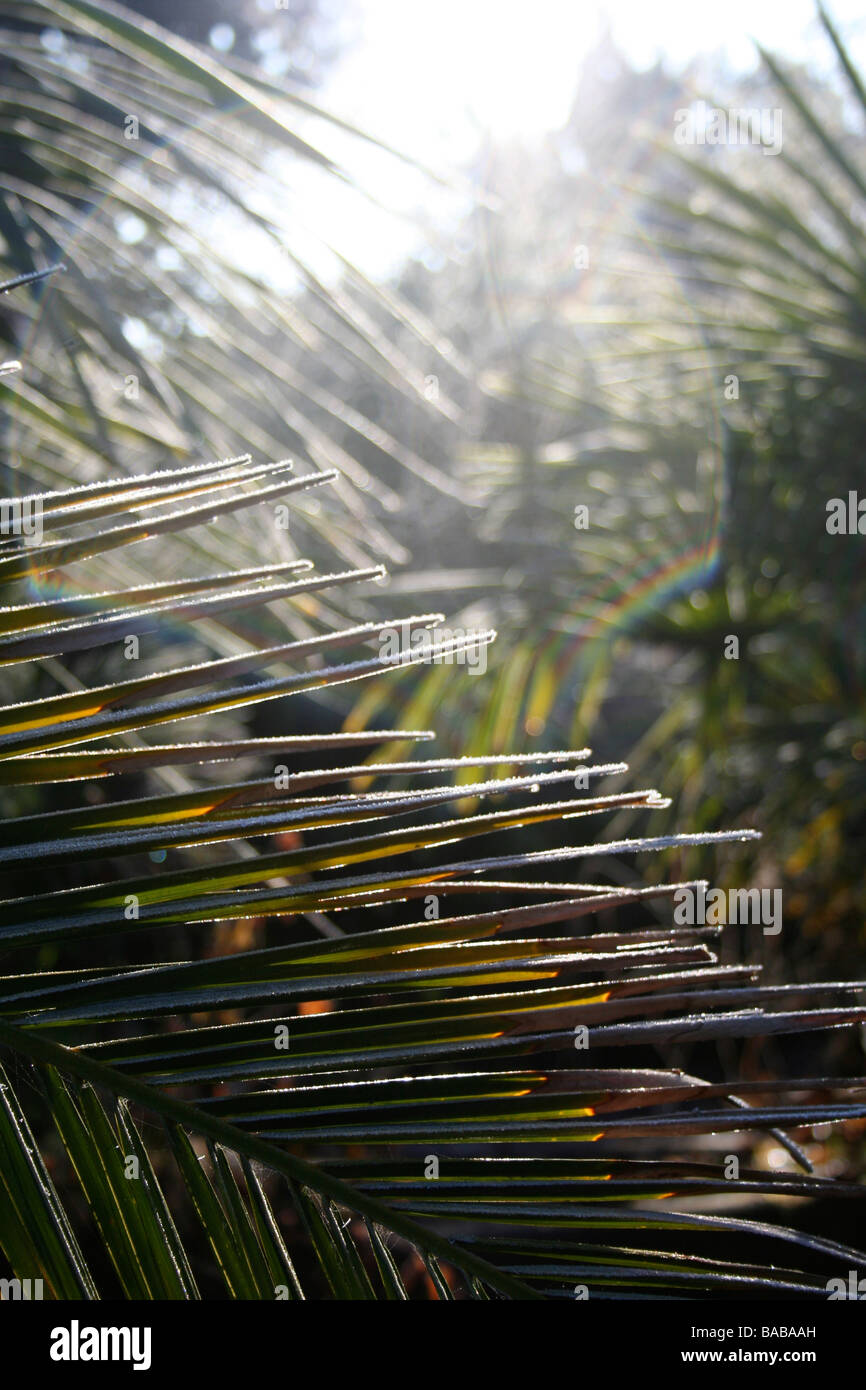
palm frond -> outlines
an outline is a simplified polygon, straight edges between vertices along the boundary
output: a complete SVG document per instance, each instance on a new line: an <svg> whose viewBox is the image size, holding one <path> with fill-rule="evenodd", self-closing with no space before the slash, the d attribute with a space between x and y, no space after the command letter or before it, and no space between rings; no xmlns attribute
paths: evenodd
<svg viewBox="0 0 866 1390"><path fill-rule="evenodd" d="M857 1251L768 1219L777 1198L858 1198L859 1188L820 1177L746 1167L734 1180L705 1155L707 1136L769 1135L809 1167L790 1131L866 1117L866 1079L794 1077L747 1083L612 1061L609 1051L836 1029L866 1021L859 982L763 987L759 968L721 963L718 927L667 925L664 906L684 884L670 878L651 888L605 882L606 860L747 839L751 830L656 835L507 849L507 836L624 808L651 814L667 804L655 791L599 793L588 782L625 771L622 764L591 763L589 750L404 761L377 767L344 760L350 750L391 740L393 730L316 737L128 746L159 725L462 652L470 637L330 665L332 648L373 646L384 624L366 624L303 641L58 693L28 694L0 710L0 768L21 809L4 821L0 869L11 876L0 914L0 1041L10 1061L0 1089L0 1178L9 1204L0 1244L16 1278L42 1278L52 1297L299 1299L528 1298L569 1296L577 1282L595 1295L823 1297L831 1274L866 1263ZM123 624L201 621L200 591L231 596L231 573L139 592L78 593L69 580L57 597L21 602L21 583L70 567L105 544L151 544L231 503L246 507L291 479L234 459L179 476L151 475L43 496L43 544L9 536L1 560L10 600L0 622L18 648L13 670L44 668L44 652L99 650L109 659ZM177 505L177 485L206 499L170 514L171 526L124 520L131 509ZM197 770L197 781L155 792L124 779L173 766ZM278 589L295 601L305 585L371 577L308 572ZM704 1205L734 1192L762 1209L731 1216ZM70 797L48 811L33 797L56 777ZM754 1254L748 1264L724 1259L725 1238L737 1234ZM258 772L223 781L219 764L235 755ZM290 771L291 759L307 748L334 761ZM636 1137L653 1145L654 1159L633 1160L622 1148ZM242 595L269 594L273 575L263 568ZM137 960L116 956L118 943L150 943ZM615 908L630 914L617 930L595 919ZM278 658L291 672L271 679L258 672ZM470 839L495 835L486 853L470 854ZM407 622L435 628L439 615L423 614ZM424 914L393 920L419 898Z"/></svg>

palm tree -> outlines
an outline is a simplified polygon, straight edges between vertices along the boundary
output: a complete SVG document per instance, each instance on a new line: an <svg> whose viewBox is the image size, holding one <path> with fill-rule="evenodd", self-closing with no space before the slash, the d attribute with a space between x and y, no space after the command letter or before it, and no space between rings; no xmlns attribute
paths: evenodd
<svg viewBox="0 0 866 1390"><path fill-rule="evenodd" d="M381 572L351 540L380 498L297 403L305 386L294 376L288 447L272 400L279 375L256 339L240 286L279 333L319 333L393 390L424 400L423 382L349 302L306 274L300 310L274 305L272 290L217 249L183 243L184 276L156 288L160 302L218 280L238 295L231 341L178 339L169 374L142 349L132 361L147 408L134 427L104 411L89 382L96 362L117 368L127 350L99 288L125 266L130 317L151 311L155 269L122 250L94 190L125 185L128 163L105 144L145 93L149 118L138 118L155 165L121 194L122 211L167 236L172 207L145 198L178 175L236 197L236 161L255 161L260 128L330 174L330 161L290 127L285 94L207 59L107 4L59 0L49 10L78 57L57 65L40 41L41 5L9 44L3 118L15 164L3 181L3 227L17 316L34 327L20 372L5 362L4 389L15 411L11 461L26 480L2 511L0 649L11 697L0 713L0 778L7 792L0 855L8 886L0 911L5 973L0 983L2 1252L12 1277L59 1298L367 1299L616 1296L826 1296L828 1279L863 1264L860 1252L809 1231L800 1206L775 1221L780 1197L859 1199L862 1187L808 1172L809 1157L787 1131L863 1117L866 1097L858 1076L732 1079L706 1049L731 1038L799 1038L864 1021L856 983L762 986L758 967L721 962L717 926L666 922L673 896L700 888L670 872L670 858L699 846L751 843L751 830L551 840L567 820L629 810L663 814L668 803L651 789L598 791L598 780L627 771L580 748L523 754L472 748L469 757L360 761L395 741L393 727L301 735L291 711L308 692L328 692L433 660L437 676L493 633L435 641L438 613L366 618L343 597ZM323 575L295 548L262 564L261 530L329 483L340 483L344 510L306 514L314 560L332 540L341 566ZM272 703L284 711L290 732L250 738L242 712ZM663 855L658 884L607 883L631 856ZM432 628L434 645L383 656L382 630L398 623L408 635ZM437 335L408 305L391 296L379 306L434 345ZM230 136L201 116L239 97L244 101ZM375 447L415 478L419 461L379 433ZM68 320L86 344L73 339L67 378L56 360ZM61 254L67 269L40 300L43 273ZM160 153L160 114L185 136ZM772 1140L773 1167L741 1137ZM677 1066L681 1048L692 1047L701 1067ZM339 422L357 436L368 427L357 414ZM164 727L192 719L185 741ZM716 1202L739 1194L734 1216ZM339 415L319 393L318 412Z"/></svg>
<svg viewBox="0 0 866 1390"><path fill-rule="evenodd" d="M684 814L699 828L726 814L768 832L762 845L744 843L725 863L726 883L759 873L789 886L790 922L800 921L803 968L831 972L842 951L862 950L863 884L857 849L866 820L862 772L866 743L861 694L866 673L861 537L828 531L828 504L858 489L863 386L864 226L866 188L860 131L866 112L866 87L830 15L818 13L846 90L822 84L763 52L763 71L710 105L769 106L784 113L784 142L778 156L674 143L674 112L694 97L657 73L623 76L596 122L608 134L601 160L573 175L529 159L511 180L531 189L519 216L500 218L485 252L505 296L515 286L509 359L502 339L485 345L489 404L485 438L466 445L465 476L480 479L483 522L472 552L478 575L453 575L471 612L479 609L477 584L485 585L484 618L502 634L490 681L442 680L440 672L408 675L403 717L411 724L435 706L462 746L533 749L544 738L625 746L642 777L663 782L673 801L668 827ZM384 683L361 698L353 727L393 711L393 693ZM567 260L577 221L593 252L587 270L574 269ZM624 95L637 82L643 141L629 127ZM707 873L711 862L701 850L682 861L684 873ZM469 303L468 286L449 283L445 302ZM588 529L571 526L578 503L588 508ZM507 577L492 595L489 577L498 565ZM616 819L614 833L628 834L631 817ZM436 284L424 292L435 315Z"/></svg>
<svg viewBox="0 0 866 1390"><path fill-rule="evenodd" d="M17 1280L42 1280L52 1297L198 1298L204 1286L234 1298L408 1298L415 1259L433 1297L526 1297L612 1291L826 1295L827 1277L864 1259L848 1247L757 1218L670 1209L666 1202L722 1193L859 1197L860 1188L819 1177L725 1167L689 1156L690 1141L703 1135L767 1129L802 1159L783 1129L866 1114L860 1081L788 1078L738 1086L669 1069L619 1064L613 1048L827 1029L866 1018L847 985L762 989L755 968L719 965L716 926L647 926L640 907L696 885L611 888L549 877L552 866L742 837L739 831L503 852L508 832L629 807L651 811L666 804L651 790L594 795L589 782L621 767L591 764L588 749L531 756L529 773L471 783L470 794L508 808L452 816L453 783L416 784L453 766L441 758L377 768L377 779L407 778L404 789L352 789L364 767L342 761L344 747L388 742L393 730L305 739L151 742L166 725L381 673L380 622L87 687L23 696L0 711L0 773L13 813L4 820L0 856L12 886L0 912L6 972L0 984L0 1041L10 1061L2 1086L0 1182L7 1198L0 1245ZM266 568L94 594L70 577L112 547L142 546L262 502L279 486L293 495L327 479L231 459L36 494L9 511L0 564L5 591L0 658L11 669L121 645L127 658L163 623L198 623L213 603L229 610L290 597L298 582ZM401 652L396 665L457 656L483 634ZM617 907L637 913L626 928L583 932L571 924ZM634 1231L680 1231L678 1246L631 1247ZM718 1258L731 1231L753 1243L754 1262ZM655 1156L634 1160L616 1150L635 1135L651 1140ZM577 782L584 795L539 802L538 792ZM151 772L174 775L167 788L128 790ZM293 773L292 758L313 748L324 765ZM796 1269L777 1265L779 1242L795 1247ZM430 614L401 619L408 633L437 621ZM578 1157L588 1138L605 1143L601 1157ZM469 840L494 834L485 853L470 852ZM158 1140L142 1124L155 1115L165 1128ZM44 1107L40 1121L27 1119L36 1094ZM439 916L453 898L471 910ZM111 1273L94 1275L94 1247Z"/></svg>

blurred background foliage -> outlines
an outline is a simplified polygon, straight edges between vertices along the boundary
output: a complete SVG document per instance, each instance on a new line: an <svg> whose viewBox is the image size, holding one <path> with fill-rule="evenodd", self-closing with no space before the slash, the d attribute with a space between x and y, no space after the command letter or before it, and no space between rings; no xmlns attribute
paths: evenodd
<svg viewBox="0 0 866 1390"><path fill-rule="evenodd" d="M704 96L718 108L781 108L786 128L782 153L710 145L678 151L670 138L676 114L697 95L657 70L637 74L607 45L588 64L569 125L543 151L493 150L485 173L500 209L475 214L473 262L432 274L411 266L399 287L473 354L482 393L472 440L456 443L461 479L482 494L477 529L464 549L482 568L453 577L469 618L495 625L500 634L485 681L438 673L418 678L404 716L411 725L433 708L451 712L454 737L479 748L534 747L590 738L600 754L627 747L632 768L671 792L670 820L705 826L732 818L765 833L759 848L740 846L722 870L722 881L785 884L788 967L829 972L862 957L865 900L859 851L864 829L864 594L861 538L827 534L827 499L847 496L861 474L864 276L863 87L830 17L821 12L825 42L837 58L840 80L827 86L764 55L756 77ZM432 564L456 526L427 529L413 553ZM366 693L356 719L380 713L379 690ZM691 873L714 872L700 850L680 866ZM589 508L588 529L575 529L578 505ZM738 638L738 660L724 655L731 636Z"/></svg>
<svg viewBox="0 0 866 1390"><path fill-rule="evenodd" d="M394 182L419 175L409 152L386 149L317 104L316 87L339 46L327 5L293 5L291 23L252 4L185 7L144 0L127 10L89 0L52 0L52 4L1 4L0 131L4 147L0 218L4 275L63 261L66 271L2 312L3 355L25 360L24 376L0 383L6 415L7 492L144 470L175 460L243 454L340 471L336 497L304 495L284 532L258 509L188 541L184 571L338 555L347 568L386 560L390 580L216 620L204 628L211 648L226 655L289 630L300 637L431 595L452 626L494 626L500 633L483 680L458 666L436 666L330 699L349 729L371 723L418 729L435 720L450 753L592 745L598 757L627 756L634 778L671 795L670 823L697 829L737 824L761 829L763 841L680 856L675 873L785 887L785 969L796 978L853 974L864 958L864 895L859 848L864 828L863 541L826 533L826 501L857 488L860 466L866 284L864 87L829 17L822 15L823 43L837 64L830 77L764 56L754 72L698 88L694 74L632 69L608 39L585 61L567 125L537 141L489 140L471 165L446 178L422 172L426 198L458 200L447 234L378 281L353 259L351 216L324 237L308 213L319 192L366 197L353 150L391 166ZM671 137L677 112L702 97L715 106L782 108L784 148L678 147ZM103 588L150 577L126 555L100 557L86 581ZM729 636L739 637L739 659L724 657Z"/></svg>

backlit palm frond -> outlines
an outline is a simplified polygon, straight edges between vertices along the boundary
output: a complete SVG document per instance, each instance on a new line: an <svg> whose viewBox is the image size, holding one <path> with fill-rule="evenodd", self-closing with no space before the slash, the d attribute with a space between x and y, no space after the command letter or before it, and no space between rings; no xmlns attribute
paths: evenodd
<svg viewBox="0 0 866 1390"><path fill-rule="evenodd" d="M249 73L105 0L0 5L2 42L0 256L6 279L32 287L0 321L0 337L27 366L0 390L11 424L10 485L38 490L63 488L70 476L89 483L123 471L146 474L190 455L228 457L252 448L258 456L292 456L321 471L336 469L340 508L328 515L316 499L297 510L292 531L265 558L338 552L342 566L364 567L372 549L394 562L408 557L389 532L389 518L401 502L394 480L456 496L455 483L379 423L381 401L393 396L452 430L461 412L444 389L425 392L425 376L395 346L395 323L424 348L430 373L446 368L458 381L469 369L454 348L395 293L380 293L318 226L310 205L342 195L347 211L365 197L353 178L354 152L381 144L317 106L305 91ZM262 562L260 538L241 516L219 536L222 555L237 570ZM92 568L106 588L146 579L132 553L121 572L107 559ZM192 536L190 558L204 572L214 549ZM346 390L346 374L360 369L369 388L362 397ZM382 147L379 155L406 173L412 162ZM35 283L48 267L62 268L47 284Z"/></svg>
<svg viewBox="0 0 866 1390"><path fill-rule="evenodd" d="M44 680L0 708L0 775L10 809L0 833L0 864L9 885L0 909L0 1040L6 1057L0 1114L0 1182L7 1200L0 1245L13 1274L59 1298L450 1298L770 1296L826 1297L827 1280L866 1263L860 1252L808 1233L792 1208L773 1221L776 1198L859 1197L850 1183L735 1160L739 1134L773 1136L775 1150L807 1163L790 1131L866 1117L866 1079L799 1076L742 1082L646 1061L727 1039L797 1037L866 1019L857 983L763 987L756 966L721 963L718 926L669 924L672 897L689 885L666 873L655 888L617 886L608 872L625 857L742 839L748 831L606 839L581 831L582 822L628 806L649 814L667 804L652 790L606 793L593 785L624 766L592 761L588 749L474 759L457 808L453 759L412 760L371 768L346 752L393 741L393 729L300 738L167 741L164 726L383 673L383 667L457 658L492 633L436 641L436 613L399 619L407 633L432 628L431 643L384 658L378 622L189 665L158 667L144 675L46 690L56 657L99 652L106 676L129 638L201 621L210 610L294 598L306 583L345 583L371 575L256 572L156 581L137 592L88 593L72 578L109 546L154 547L173 531L327 479L234 459L47 493L29 502L43 535L7 534L0 557L8 604L0 611L0 657L12 677L28 663ZM536 826L562 831L559 847L535 848ZM489 775L506 760L513 775Z"/></svg>

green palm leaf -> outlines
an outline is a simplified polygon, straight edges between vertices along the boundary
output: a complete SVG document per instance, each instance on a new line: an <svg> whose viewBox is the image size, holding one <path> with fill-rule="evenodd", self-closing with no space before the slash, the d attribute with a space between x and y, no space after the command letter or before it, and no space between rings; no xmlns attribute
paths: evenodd
<svg viewBox="0 0 866 1390"><path fill-rule="evenodd" d="M579 1284L596 1296L823 1296L830 1274L866 1262L855 1250L758 1217L682 1209L732 1191L771 1207L778 1197L854 1199L859 1189L827 1179L747 1168L735 1183L690 1148L707 1135L768 1134L805 1162L787 1131L866 1116L866 1083L861 1077L711 1083L677 1069L609 1064L606 1049L821 1031L866 1021L855 983L763 987L758 967L721 964L717 928L668 926L664 904L683 884L617 888L595 879L610 856L667 852L743 838L747 831L612 838L509 851L504 837L589 814L665 807L655 792L597 794L587 779L624 771L621 764L591 764L587 748L514 758L531 768L477 781L477 762L435 758L376 767L341 760L350 749L391 739L393 732L130 748L122 743L160 724L382 671L418 654L326 665L331 647L374 645L379 626L369 623L278 648L290 675L261 680L271 648L56 694L27 696L1 711L0 751L21 810L4 821L2 867L12 878L0 914L6 973L0 983L0 1042L16 1070L33 1063L45 1112L36 1130L8 1079L1 1084L0 1142L10 1213L0 1244L16 1278L43 1278L52 1296L273 1299L533 1298L566 1296ZM168 545L167 532L114 525L139 494L165 496L163 478L57 498L44 515L47 533L81 523L85 551L106 531L122 544ZM59 655L80 630L68 618L86 600L92 625L135 599L120 591L24 604L15 588L30 567L27 541L12 536L3 553L15 637L56 632ZM175 764L198 769L198 781L167 792L125 786L124 778ZM308 747L336 761L275 778L267 767ZM220 503L224 468L195 475L216 497L184 515L188 524ZM233 752L258 764L258 776L221 781L219 765ZM178 625L202 620L177 589L159 603ZM30 800L56 775L71 795L61 810ZM678 1249L634 1249L634 1232L675 1232ZM755 1253L748 1265L724 1260L725 1235L737 1232ZM441 899L481 894L494 903L439 917ZM256 467L231 462L231 484L255 499ZM583 922L615 907L639 914L617 930ZM634 1162L617 1149L635 1137L652 1143L659 1158ZM425 913L385 925L379 913L424 898ZM125 940L161 943L137 961L115 953ZM66 564L64 546L49 538L38 564ZM580 1030L592 1038L588 1066L574 1065ZM247 927L253 944L239 950L224 933ZM549 879L586 862L596 877ZM470 852L471 838L494 836L485 853ZM79 749L109 732L118 746ZM418 788L415 777L461 777ZM510 763L508 755L486 755L480 766ZM312 936L302 912L329 932ZM346 914L346 930L320 913ZM798 1267L778 1264L782 1245ZM52 1177L38 1149L54 1154Z"/></svg>

